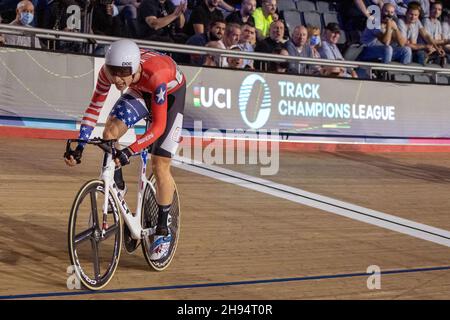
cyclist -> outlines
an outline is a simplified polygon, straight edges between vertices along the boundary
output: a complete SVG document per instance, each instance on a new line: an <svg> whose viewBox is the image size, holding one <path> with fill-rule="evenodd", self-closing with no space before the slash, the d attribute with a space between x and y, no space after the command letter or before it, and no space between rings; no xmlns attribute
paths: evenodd
<svg viewBox="0 0 450 320"><path fill-rule="evenodd" d="M141 119L148 117L151 122L147 130L142 136L129 146L117 152L114 179L123 196L127 189L122 174L122 166L129 164L130 156L151 145L152 161L152 170L155 175L157 188L158 218L156 233L152 243L152 249L151 260L157 260L163 258L168 252L172 238L167 224L174 193L174 185L170 170L171 158L176 152L180 139L183 117L186 83L184 76L170 57L151 50L141 50L133 41L124 39L112 43L108 48L105 55L105 63L100 70L95 90L90 103L82 119L79 135L79 139L88 140L97 122L101 110L112 84L119 90L123 91L128 87L115 104L107 119L103 135L103 139L118 139L122 136ZM73 166L80 163L85 143L79 143L75 150L65 156L66 165Z"/></svg>

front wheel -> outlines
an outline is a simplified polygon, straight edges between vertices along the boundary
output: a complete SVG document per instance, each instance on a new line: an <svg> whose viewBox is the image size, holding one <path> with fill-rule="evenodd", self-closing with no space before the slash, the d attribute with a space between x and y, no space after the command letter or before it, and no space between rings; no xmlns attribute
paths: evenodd
<svg viewBox="0 0 450 320"><path fill-rule="evenodd" d="M171 234L172 238L168 253L167 255L158 260L154 260L150 259L151 253L151 244L153 239L153 235L149 236L148 239L142 239L142 250L147 262L154 270L161 271L167 268L173 259L177 247L180 230L180 218L181 214L179 197L177 187L174 181L173 181L175 188L170 212L168 218L168 227ZM150 184L147 184L144 193L144 197L142 207L142 225L144 229L149 228L156 228L158 217L158 206L156 200L156 192L155 188L156 184L156 179L153 174L150 178Z"/></svg>
<svg viewBox="0 0 450 320"><path fill-rule="evenodd" d="M75 270L77 277L84 286L91 290L98 290L107 285L112 278L119 263L122 239L122 225L121 218L118 207L111 192L109 192L108 205L107 226L102 227L103 221L103 209L105 193L104 190L104 181L100 180L91 180L82 187L75 198L70 215L68 233L68 244L71 263Z"/></svg>

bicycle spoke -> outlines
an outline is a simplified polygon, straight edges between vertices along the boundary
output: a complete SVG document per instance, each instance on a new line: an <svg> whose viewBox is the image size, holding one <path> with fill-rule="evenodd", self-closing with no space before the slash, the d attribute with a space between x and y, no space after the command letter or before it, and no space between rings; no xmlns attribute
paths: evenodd
<svg viewBox="0 0 450 320"><path fill-rule="evenodd" d="M93 227L99 226L98 225L98 218L97 205L97 201L95 192L91 192L90 194L91 204L91 214L93 218Z"/></svg>
<svg viewBox="0 0 450 320"><path fill-rule="evenodd" d="M115 235L119 229L119 224L115 224L115 225L110 226L106 231L104 236L102 240L104 240L108 239L111 235Z"/></svg>
<svg viewBox="0 0 450 320"><path fill-rule="evenodd" d="M90 238L93 234L95 229L94 228L90 228L80 233L75 236L75 242L74 240L75 245L77 245L85 241Z"/></svg>
<svg viewBox="0 0 450 320"><path fill-rule="evenodd" d="M92 239L91 241L93 256L94 272L95 280L97 280L99 279L100 271L100 266L98 250L98 244L95 239Z"/></svg>

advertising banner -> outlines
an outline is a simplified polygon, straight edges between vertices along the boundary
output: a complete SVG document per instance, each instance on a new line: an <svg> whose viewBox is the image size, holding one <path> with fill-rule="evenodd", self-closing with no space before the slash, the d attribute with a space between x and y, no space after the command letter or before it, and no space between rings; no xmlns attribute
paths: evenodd
<svg viewBox="0 0 450 320"><path fill-rule="evenodd" d="M277 130L281 133L324 136L394 138L422 137L427 138L450 137L450 86L408 84L301 76L185 66L179 66L187 78L187 86L184 127L193 130L196 121L201 121L202 129ZM72 123L71 128L75 129L90 101L99 69L104 62L104 58L7 48L0 48L0 124L24 125L28 118L41 119L43 124L47 119ZM113 86L99 118L99 124L103 124L120 93ZM32 125L39 126L39 120ZM144 125L142 120L138 125Z"/></svg>
<svg viewBox="0 0 450 320"><path fill-rule="evenodd" d="M278 129L282 132L324 135L384 137L448 137L450 132L450 87L446 86L392 83L346 79L336 79L251 72L245 71L221 70L219 74L215 69L183 67L189 83L187 96L185 128L193 127L195 120L202 120L202 127L224 129Z"/></svg>

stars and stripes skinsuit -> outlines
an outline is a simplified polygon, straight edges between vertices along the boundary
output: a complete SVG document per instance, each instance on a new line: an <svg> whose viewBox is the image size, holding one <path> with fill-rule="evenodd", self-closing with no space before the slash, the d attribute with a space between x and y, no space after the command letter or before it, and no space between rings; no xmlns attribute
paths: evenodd
<svg viewBox="0 0 450 320"><path fill-rule="evenodd" d="M176 64L170 57L154 51L141 49L141 76L138 82L132 84L116 103L110 114L124 122L130 128L143 118L150 115L152 121L144 135L129 146L130 150L135 153L150 145L155 144L152 153L168 157L175 152L181 131L183 114L186 83L184 75L180 72ZM83 116L80 129L79 139L87 140L92 133L110 89L112 82L108 77L103 65L99 72L97 83L90 103Z"/></svg>

